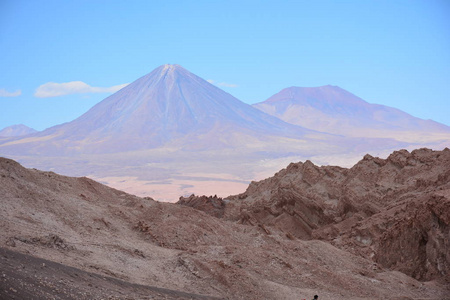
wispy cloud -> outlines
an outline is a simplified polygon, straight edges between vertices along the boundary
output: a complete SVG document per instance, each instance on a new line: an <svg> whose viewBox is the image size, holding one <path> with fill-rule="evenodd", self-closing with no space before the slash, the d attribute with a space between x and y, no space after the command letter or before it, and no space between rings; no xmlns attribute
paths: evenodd
<svg viewBox="0 0 450 300"><path fill-rule="evenodd" d="M205 81L215 85L220 86L234 88L238 87L238 85L237 84L233 84L224 82L216 82L215 80L209 79Z"/></svg>
<svg viewBox="0 0 450 300"><path fill-rule="evenodd" d="M0 97L16 97L21 95L22 94L21 90L18 90L14 92L9 92L5 89L0 89Z"/></svg>
<svg viewBox="0 0 450 300"><path fill-rule="evenodd" d="M100 93L113 93L119 90L128 85L129 84L123 84L110 87L93 87L81 81L71 81L73 82L61 83L49 82L42 85L37 88L34 94L35 97L43 98L50 97L54 97L73 94Z"/></svg>

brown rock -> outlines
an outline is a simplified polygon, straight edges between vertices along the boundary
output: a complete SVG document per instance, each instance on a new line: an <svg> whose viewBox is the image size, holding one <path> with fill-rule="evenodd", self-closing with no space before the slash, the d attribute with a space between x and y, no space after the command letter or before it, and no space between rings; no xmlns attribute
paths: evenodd
<svg viewBox="0 0 450 300"><path fill-rule="evenodd" d="M445 276L448 269L448 197L448 150L439 152L420 150L409 154L402 153L406 162L403 167L389 161L367 157L350 170L337 167L318 167L309 162L293 164L272 178L252 183L244 194L224 199L213 197L190 197L177 204L161 203L148 198L140 198L105 186L87 178L73 178L26 168L13 161L0 158L0 248L9 248L1 253L0 270L4 271L0 297L12 297L12 288L20 292L20 299L121 299L125 298L208 299L302 299L318 293L324 299L369 299L410 298L445 299L450 292ZM20 253L33 254L24 258ZM421 282L406 274L420 278Z"/></svg>
<svg viewBox="0 0 450 300"><path fill-rule="evenodd" d="M228 197L232 201L226 205L224 217L229 220L243 219L255 221L246 223L275 227L291 236L303 239L317 238L328 241L341 248L371 259L385 267L403 272L419 280L448 279L450 274L450 258L448 253L450 234L449 228L450 218L450 150L447 148L442 151L433 151L429 149L418 149L410 153L406 150L395 151L386 160L367 155L351 169L329 166L317 167L309 161L292 164L272 177L258 182L252 182L246 192L240 195Z"/></svg>

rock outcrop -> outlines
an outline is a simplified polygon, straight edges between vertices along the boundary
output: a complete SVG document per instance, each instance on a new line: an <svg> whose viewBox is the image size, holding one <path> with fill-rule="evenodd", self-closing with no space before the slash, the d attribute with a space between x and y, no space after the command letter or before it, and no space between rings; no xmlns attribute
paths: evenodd
<svg viewBox="0 0 450 300"><path fill-rule="evenodd" d="M205 212L215 217L222 218L224 213L225 205L225 201L221 198L216 196L197 196L193 194L188 197L180 197L178 202L176 204L192 207Z"/></svg>
<svg viewBox="0 0 450 300"><path fill-rule="evenodd" d="M179 204L161 203L149 198L140 198L106 186L85 177L75 178L23 167L12 160L0 158L0 249L0 274L0 297L28 299L107 299L137 298L176 299L304 299L318 293L322 299L395 299L447 299L450 292L449 284L444 280L448 273L448 180L448 150L440 152L421 150L412 153L399 152L384 160L367 157L352 169L332 167L318 167L309 162L293 164L272 178L251 185L245 194L227 199L191 196L180 200Z"/></svg>
<svg viewBox="0 0 450 300"><path fill-rule="evenodd" d="M367 155L353 167L349 169L331 166L317 166L309 161L302 163L293 163L270 178L257 182L252 182L245 193L227 198L230 202L225 207L224 218L246 224L278 228L288 236L306 240L319 239L331 242L333 245L374 261L387 268L400 271L419 280L448 279L450 274L450 255L448 251L450 242L450 151L447 147L444 151L434 151L427 149L414 150L410 153L404 150L394 152L386 160Z"/></svg>

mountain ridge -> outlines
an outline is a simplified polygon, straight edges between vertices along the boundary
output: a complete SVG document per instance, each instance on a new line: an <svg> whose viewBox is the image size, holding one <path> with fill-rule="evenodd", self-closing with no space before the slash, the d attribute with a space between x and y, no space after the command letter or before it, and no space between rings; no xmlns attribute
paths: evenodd
<svg viewBox="0 0 450 300"><path fill-rule="evenodd" d="M289 123L325 132L350 136L363 136L382 137L383 133L389 135L389 131L412 131L433 132L450 134L450 126L430 120L424 120L410 115L398 109L378 104L372 104L337 86L326 85L326 86L306 88L293 86L282 90L262 102L253 104L253 106L281 119ZM401 134L396 134L395 138L401 138Z"/></svg>

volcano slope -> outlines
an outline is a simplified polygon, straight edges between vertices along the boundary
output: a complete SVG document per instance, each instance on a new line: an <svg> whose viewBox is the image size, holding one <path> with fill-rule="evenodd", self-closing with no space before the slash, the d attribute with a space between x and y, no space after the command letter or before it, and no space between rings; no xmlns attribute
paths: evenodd
<svg viewBox="0 0 450 300"><path fill-rule="evenodd" d="M245 194L225 201L214 197L202 199L212 203L223 213L215 216L188 206L192 203L202 204L195 197L180 204L161 203L148 198L140 198L105 186L87 178L75 178L24 168L12 160L0 159L1 230L0 237L2 273L0 283L0 296L14 299L16 293L21 293L23 299L200 299L209 298L240 299L304 299L318 293L322 299L444 299L450 291L440 271L424 273L420 281L397 270L397 266L392 264L396 256L389 261L372 260L404 245L389 235L391 242L383 253L378 251L372 258L364 256L365 247L351 249L350 235L360 231L347 230L344 236L332 239L334 226L344 223L351 228L350 221L356 220L354 230L362 227L362 211L369 214L356 200L348 199L342 207L341 221L334 220L318 200L323 193L311 199L312 205L304 205L304 214L311 215L311 222L316 222L318 230L294 230L299 224L294 223L288 228L290 214L284 212L274 217L276 205L265 209L270 199L270 193L262 191L263 183L253 183ZM293 165L277 174L298 173L305 165L315 169L322 169L307 163ZM424 175L419 182L423 196L433 183ZM448 229L448 219L439 219L441 228L432 228L436 233ZM446 149L441 152L441 166L449 153ZM436 254L446 246L439 239ZM438 212L439 216L448 212L448 206ZM441 195L446 199L446 189L441 189ZM447 181L444 177L436 176L436 180ZM368 185L358 182L362 190ZM375 201L372 209L382 205ZM376 160L366 157L362 162ZM283 211L288 212L288 200ZM367 225L368 234L373 226ZM399 233L403 223L398 223ZM337 168L335 174L344 170ZM444 241L448 242L448 231ZM256 197L259 190L262 197ZM273 178L266 181L275 183Z"/></svg>

